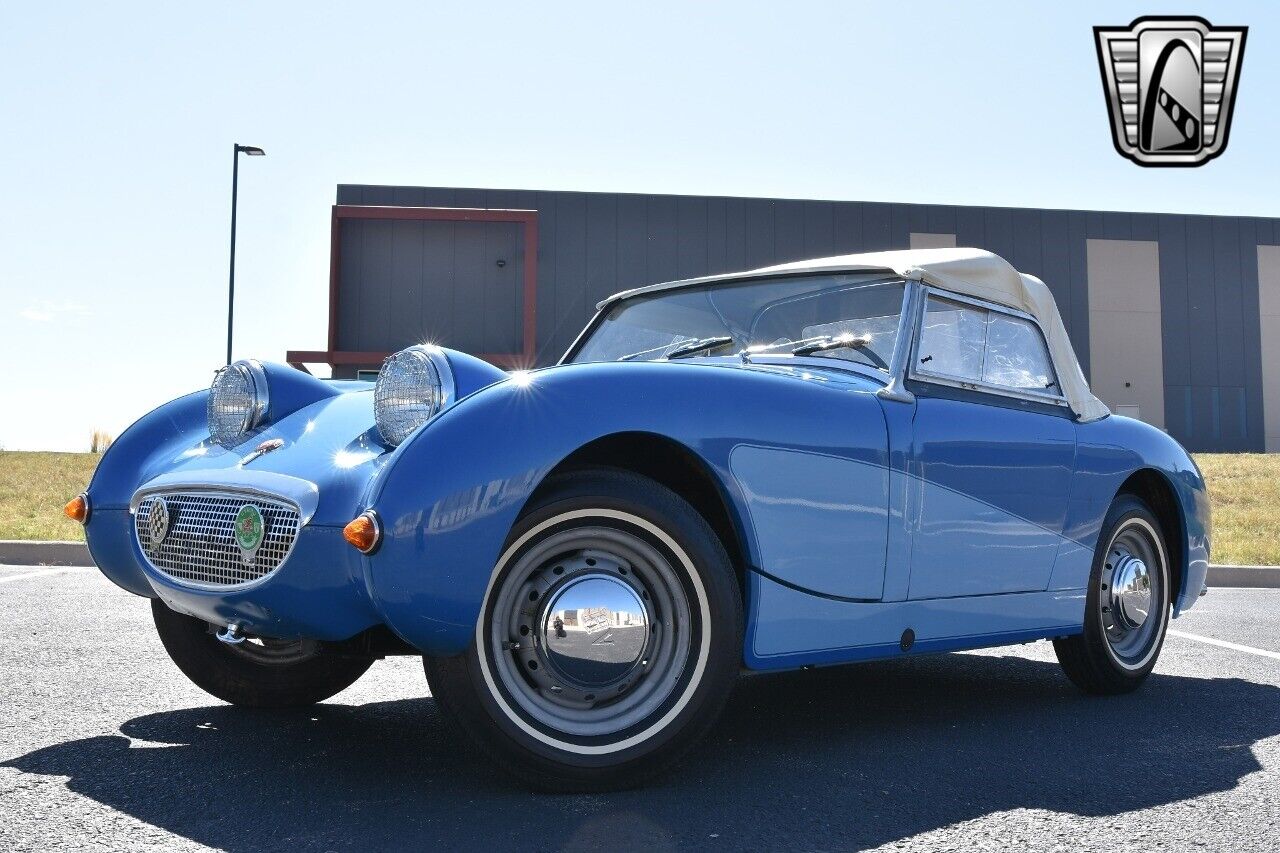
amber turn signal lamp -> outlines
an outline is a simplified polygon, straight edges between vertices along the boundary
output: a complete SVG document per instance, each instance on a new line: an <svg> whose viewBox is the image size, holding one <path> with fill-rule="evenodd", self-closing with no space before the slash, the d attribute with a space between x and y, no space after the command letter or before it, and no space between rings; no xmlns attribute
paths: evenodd
<svg viewBox="0 0 1280 853"><path fill-rule="evenodd" d="M69 518L82 524L87 523L89 515L89 506L87 495L82 493L67 503L64 507L64 514Z"/></svg>
<svg viewBox="0 0 1280 853"><path fill-rule="evenodd" d="M371 511L366 511L346 525L343 530L343 535L347 542L363 553L368 554L373 552L378 546L381 536L381 529L376 515Z"/></svg>

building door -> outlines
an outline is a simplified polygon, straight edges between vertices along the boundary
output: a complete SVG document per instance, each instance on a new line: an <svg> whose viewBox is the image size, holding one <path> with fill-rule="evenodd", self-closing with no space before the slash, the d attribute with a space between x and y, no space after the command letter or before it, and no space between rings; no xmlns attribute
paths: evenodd
<svg viewBox="0 0 1280 853"><path fill-rule="evenodd" d="M1165 399L1159 271L1159 243L1152 241L1089 239L1087 243L1089 322L1090 384L1094 394L1118 414L1136 418L1161 428L1165 428Z"/></svg>

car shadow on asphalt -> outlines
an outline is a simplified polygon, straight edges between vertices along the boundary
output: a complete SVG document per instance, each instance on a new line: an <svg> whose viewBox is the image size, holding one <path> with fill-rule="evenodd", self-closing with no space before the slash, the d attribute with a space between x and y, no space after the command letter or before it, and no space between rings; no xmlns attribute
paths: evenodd
<svg viewBox="0 0 1280 853"><path fill-rule="evenodd" d="M558 849L600 845L654 849L710 844L736 848L852 848L882 844L1004 810L1030 808L1087 816L1110 816L1230 789L1260 766L1250 747L1280 732L1280 688L1237 679L1153 675L1140 691L1123 697L1084 697L1068 684L1055 664L1008 656L951 655L743 679L712 737L670 774L639 790L605 795L561 796L532 794L515 785L454 736L429 698L348 706L330 703L297 713L250 711L219 705L140 716L120 725L121 735L79 739L42 748L1 765L27 773L66 776L68 788L131 817L201 843L229 850L384 848L445 844L496 849Z"/></svg>

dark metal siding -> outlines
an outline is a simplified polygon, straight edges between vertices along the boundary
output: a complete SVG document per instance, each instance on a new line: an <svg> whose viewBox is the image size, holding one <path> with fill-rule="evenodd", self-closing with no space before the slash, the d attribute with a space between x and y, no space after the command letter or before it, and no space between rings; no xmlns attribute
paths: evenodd
<svg viewBox="0 0 1280 853"><path fill-rule="evenodd" d="M551 363L563 353L605 295L645 284L839 253L908 248L911 232L956 233L957 245L989 249L1044 280L1052 290L1085 371L1089 372L1087 238L1159 241L1166 419L1168 431L1193 450L1262 450L1264 442L1256 245L1280 243L1280 220L1248 218L856 202L476 189L339 185L337 202L345 204L537 209L539 218L537 355L539 363ZM340 330L352 323L368 337L385 321L385 344L354 349L396 349L420 327L427 329L436 298L424 285L415 287L415 262L371 257L388 251L384 242L362 243L359 260L350 260L344 236L342 286L347 287L346 263L392 265L373 276L407 300L423 299L406 317L364 318L343 305ZM479 350L502 335L490 329L489 311L506 311L510 302L504 294L495 306L479 300L454 313L453 326L440 327L440 338L451 345Z"/></svg>
<svg viewBox="0 0 1280 853"><path fill-rule="evenodd" d="M486 353L518 352L521 348L522 229L520 223L374 220L350 219L341 230L338 348L353 351L393 351L416 341L446 341L463 350Z"/></svg>

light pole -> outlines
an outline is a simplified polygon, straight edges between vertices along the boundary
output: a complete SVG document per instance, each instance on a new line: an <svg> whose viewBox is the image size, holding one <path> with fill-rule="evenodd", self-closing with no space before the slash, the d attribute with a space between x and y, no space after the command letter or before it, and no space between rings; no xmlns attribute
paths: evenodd
<svg viewBox="0 0 1280 853"><path fill-rule="evenodd" d="M265 156L265 151L260 147L234 144L230 240L230 261L226 363L230 365L232 358L233 320L234 316L235 271L236 227L237 195L238 187L238 160L241 153L251 156Z"/></svg>

